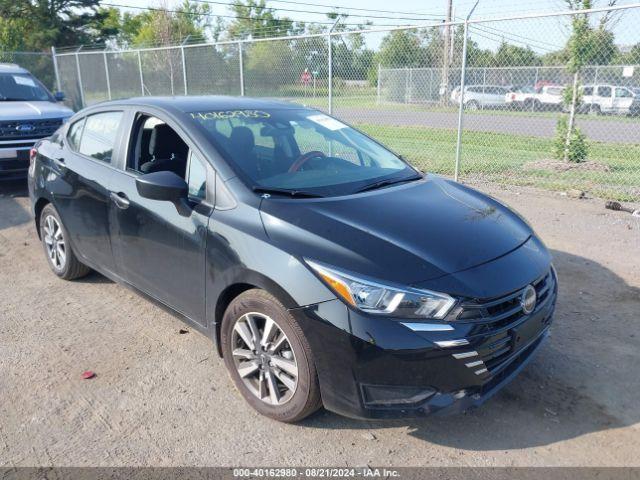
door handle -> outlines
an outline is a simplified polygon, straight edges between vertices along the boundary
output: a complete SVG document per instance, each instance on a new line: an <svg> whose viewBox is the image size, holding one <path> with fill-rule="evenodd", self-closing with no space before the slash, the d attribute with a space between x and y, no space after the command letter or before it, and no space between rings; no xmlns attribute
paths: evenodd
<svg viewBox="0 0 640 480"><path fill-rule="evenodd" d="M110 195L111 200L115 203L118 208L122 209L126 209L130 206L130 202L128 198L125 194L121 192L119 193L111 192Z"/></svg>

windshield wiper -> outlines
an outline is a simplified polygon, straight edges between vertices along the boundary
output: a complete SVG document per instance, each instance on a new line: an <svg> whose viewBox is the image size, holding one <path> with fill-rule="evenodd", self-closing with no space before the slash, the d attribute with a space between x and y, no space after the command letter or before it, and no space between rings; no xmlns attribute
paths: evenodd
<svg viewBox="0 0 640 480"><path fill-rule="evenodd" d="M254 192L271 194L272 193L279 194L288 195L292 197L303 198L322 198L325 196L320 194L304 191L291 189L287 189L272 187L266 187L254 186L253 189Z"/></svg>
<svg viewBox="0 0 640 480"><path fill-rule="evenodd" d="M410 177L390 179L382 180L366 185L360 189L357 190L353 193L359 193L376 189L395 184L413 181L418 180L424 177L421 175L415 175Z"/></svg>

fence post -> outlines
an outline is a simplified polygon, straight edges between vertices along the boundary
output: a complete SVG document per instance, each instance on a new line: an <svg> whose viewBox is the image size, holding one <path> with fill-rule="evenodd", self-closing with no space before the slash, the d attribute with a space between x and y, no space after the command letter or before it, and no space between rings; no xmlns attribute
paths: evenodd
<svg viewBox="0 0 640 480"><path fill-rule="evenodd" d="M56 50L54 46L52 46L51 49L53 62L55 79L56 81L56 85L57 91L61 92L61 84L58 66L57 59Z"/></svg>
<svg viewBox="0 0 640 480"><path fill-rule="evenodd" d="M186 70L186 66L185 53L184 46L181 46L182 67L183 72L184 96L188 95L187 76Z"/></svg>
<svg viewBox="0 0 640 480"><path fill-rule="evenodd" d="M475 4L468 14L464 23L463 45L461 69L460 100L458 115L458 119L456 149L454 179L457 182L459 178L459 174L463 120L465 88L466 77L467 57L468 31L470 18L478 4L479 0L476 0Z"/></svg>
<svg viewBox="0 0 640 480"><path fill-rule="evenodd" d="M238 42L239 62L240 87L240 95L243 96L245 95L244 71L243 53L242 42L240 41Z"/></svg>
<svg viewBox="0 0 640 480"><path fill-rule="evenodd" d="M381 80L380 76L381 72L381 65L382 64L378 63L377 74L377 102L375 103L380 104L381 86Z"/></svg>
<svg viewBox="0 0 640 480"><path fill-rule="evenodd" d="M144 77L142 74L142 58L140 58L140 50L138 50L138 69L140 73L140 91L143 97L144 97Z"/></svg>
<svg viewBox="0 0 640 480"><path fill-rule="evenodd" d="M429 70L430 74L429 85L429 90L428 99L431 100L433 99L433 68L430 68Z"/></svg>
<svg viewBox="0 0 640 480"><path fill-rule="evenodd" d="M535 73L534 84L534 88L535 90L537 83L538 85L539 73L539 67L536 67ZM535 111L535 102L532 102L532 112Z"/></svg>
<svg viewBox="0 0 640 480"><path fill-rule="evenodd" d="M79 55L77 51L75 54L76 64L76 66L78 81L80 97L81 105L83 109L86 105L85 104L85 99L84 95L82 79L80 66L79 61Z"/></svg>
<svg viewBox="0 0 640 480"><path fill-rule="evenodd" d="M105 75L107 88L108 98L110 100L112 100L112 95L111 91L110 80L108 64L106 52L103 52L103 58L105 70Z"/></svg>
<svg viewBox="0 0 640 480"><path fill-rule="evenodd" d="M333 80L333 54L331 34L327 34L328 46L328 91L329 113L330 115L333 114L333 90L332 86Z"/></svg>

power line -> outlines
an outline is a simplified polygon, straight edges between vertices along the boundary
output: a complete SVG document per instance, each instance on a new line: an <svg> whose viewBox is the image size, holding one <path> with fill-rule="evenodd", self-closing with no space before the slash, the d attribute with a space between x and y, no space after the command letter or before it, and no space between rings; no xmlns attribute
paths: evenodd
<svg viewBox="0 0 640 480"><path fill-rule="evenodd" d="M203 13L201 12L193 12L182 10L176 10L160 8L132 6L112 3L101 2L101 5L122 8L152 11L156 11L174 13L185 15L203 17L215 17L235 19L241 19L257 21L258 19L252 17L228 15ZM273 21L287 23L297 23L325 25L333 25L334 22L310 21L291 19L282 19L274 18ZM376 24L376 26L393 27L403 26L404 25L392 24ZM364 23L341 23L341 25L352 26L360 26Z"/></svg>
<svg viewBox="0 0 640 480"><path fill-rule="evenodd" d="M314 3L307 3L295 1L287 0L269 0L276 3L279 3L301 5L319 7L341 9L347 8L349 10L370 12L377 13L386 13L406 15L434 16L442 17L442 15L434 15L425 13L409 12L396 11L373 9L362 8L354 7L345 7L338 5L333 5Z"/></svg>
<svg viewBox="0 0 640 480"><path fill-rule="evenodd" d="M289 12L324 15L325 16L331 14L339 14L343 13L351 17L360 18L371 18L389 20L402 20L423 21L427 18L414 17L394 17L375 15L365 15L348 13L343 11L341 7L336 6L330 8L336 8L336 11L319 11L303 10L286 8L255 5L249 6L239 3L230 3L213 0L192 0L198 3L222 5L230 7L237 6L259 10ZM432 19L438 20L443 18L442 15L429 15ZM301 5L306 5L301 3L297 3Z"/></svg>

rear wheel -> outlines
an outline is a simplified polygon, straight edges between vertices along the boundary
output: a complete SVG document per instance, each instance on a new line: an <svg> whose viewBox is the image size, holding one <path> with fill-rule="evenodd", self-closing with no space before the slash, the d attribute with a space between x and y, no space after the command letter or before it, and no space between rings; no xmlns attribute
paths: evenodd
<svg viewBox="0 0 640 480"><path fill-rule="evenodd" d="M74 253L68 240L69 236L61 221L59 215L53 205L49 204L44 207L41 213L40 220L40 234L44 250L50 267L57 276L66 280L70 280L82 277L89 273L90 269L79 261Z"/></svg>
<svg viewBox="0 0 640 480"><path fill-rule="evenodd" d="M592 104L589 109L589 114L597 116L602 114L600 106Z"/></svg>
<svg viewBox="0 0 640 480"><path fill-rule="evenodd" d="M261 414L283 422L296 422L316 411L321 405L319 384L311 350L300 328L290 314L277 299L264 290L254 289L244 292L232 301L224 315L221 330L221 343L226 366L236 386L247 402Z"/></svg>
<svg viewBox="0 0 640 480"><path fill-rule="evenodd" d="M480 106L478 102L475 100L471 100L466 103L466 109L471 111L475 111L479 110Z"/></svg>

